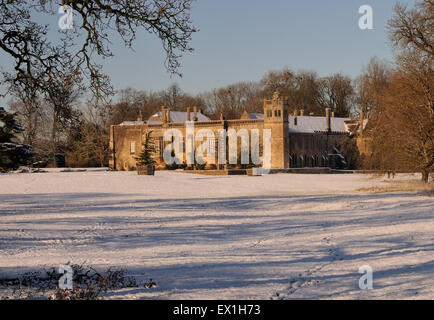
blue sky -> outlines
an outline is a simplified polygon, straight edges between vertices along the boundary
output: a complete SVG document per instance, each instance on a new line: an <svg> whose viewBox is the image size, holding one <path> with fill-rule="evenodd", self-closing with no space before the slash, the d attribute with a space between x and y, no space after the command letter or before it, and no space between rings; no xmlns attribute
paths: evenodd
<svg viewBox="0 0 434 320"><path fill-rule="evenodd" d="M112 48L115 57L103 61L105 72L109 74L116 89L128 87L149 90L161 90L167 88L172 82L177 82L184 91L195 94L240 81L260 80L267 71L280 69L287 67L297 70L316 70L321 77L338 71L355 78L363 67L374 56L381 58L392 59L392 52L385 29L388 20L391 16L395 0L257 0L198 0L194 2L191 14L194 25L201 30L194 34L191 46L196 50L192 53L187 53L181 58L183 78L169 75L164 66L165 56L158 39L151 35L140 34L134 46L134 51L124 47L123 43L116 37ZM374 30L360 30L358 26L359 15L358 10L360 6L365 4L372 5L374 18ZM0 61L3 66L8 62L2 53ZM53 17L52 27L56 29L58 17ZM402 1L413 5L414 1L406 0Z"/></svg>
<svg viewBox="0 0 434 320"><path fill-rule="evenodd" d="M294 69L315 70L321 76L337 72L342 72L352 77L357 76L363 66L374 56L391 60L392 54L385 29L396 1L390 0L267 0L198 0L193 4L192 19L200 31L194 35L191 44L195 51L187 54L182 58L182 79L168 75L163 66L164 54L158 41L147 35L136 42L136 52L117 46L115 52L116 57L106 63L105 68L112 77L114 85L118 88L128 86L140 89L160 90L166 87L172 82L177 82L186 92L197 93L240 81L259 80L267 71L280 69L286 66ZM366 3L372 6L374 18L374 29L361 31L358 26L359 15L358 8Z"/></svg>

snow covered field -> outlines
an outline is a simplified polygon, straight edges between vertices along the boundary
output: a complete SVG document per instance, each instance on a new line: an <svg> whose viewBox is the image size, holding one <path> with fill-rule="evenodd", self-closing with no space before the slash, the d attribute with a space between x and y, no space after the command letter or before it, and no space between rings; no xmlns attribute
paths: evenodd
<svg viewBox="0 0 434 320"><path fill-rule="evenodd" d="M60 172L56 169L46 173L0 175L0 278L13 277L28 271L36 271L68 263L84 263L103 269L111 266L124 267L139 280L153 279L157 284L156 288L128 288L111 291L105 297L119 299L292 299L296 298L321 299L398 299L434 299L434 198L412 192L401 192L376 194L358 192L357 189L378 185L387 185L386 179L363 175L328 175L278 174L259 177L237 176L207 176L170 172L157 172L155 176L139 176L134 172L111 172L96 169L83 172ZM373 268L373 290L359 290L359 270L363 264ZM400 175L395 179L419 179L418 176Z"/></svg>

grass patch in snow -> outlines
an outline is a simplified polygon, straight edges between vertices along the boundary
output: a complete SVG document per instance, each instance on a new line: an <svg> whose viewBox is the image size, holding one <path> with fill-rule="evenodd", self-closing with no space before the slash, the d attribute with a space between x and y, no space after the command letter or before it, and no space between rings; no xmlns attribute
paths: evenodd
<svg viewBox="0 0 434 320"><path fill-rule="evenodd" d="M434 196L434 183L424 183L420 181L408 180L403 180L387 181L382 181L389 184L388 185L365 187L357 189L357 191L362 192L382 193L393 192L418 192L423 195Z"/></svg>

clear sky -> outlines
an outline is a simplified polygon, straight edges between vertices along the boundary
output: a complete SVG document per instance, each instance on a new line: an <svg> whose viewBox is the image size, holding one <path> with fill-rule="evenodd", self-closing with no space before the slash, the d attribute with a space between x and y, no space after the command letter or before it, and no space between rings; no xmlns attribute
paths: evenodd
<svg viewBox="0 0 434 320"><path fill-rule="evenodd" d="M392 53L385 29L387 21L391 16L395 0L224 0L198 0L194 2L191 14L194 25L201 30L194 34L191 46L196 50L192 53L186 53L181 61L183 78L169 75L164 66L165 56L158 39L153 36L145 34L139 35L132 51L116 38L112 47L115 57L103 61L105 72L109 74L116 89L124 88L129 86L137 89L160 90L167 88L172 82L177 82L184 91L195 94L240 81L260 80L267 71L281 69L287 67L297 70L312 70L323 76L337 72L341 72L352 77L357 76L363 66L374 56L381 58L392 59ZM360 30L358 25L360 5L371 5L373 9L374 30ZM53 17L52 27L56 29L58 17ZM7 60L2 53L0 61L3 66ZM415 1L407 0L400 0L412 5Z"/></svg>

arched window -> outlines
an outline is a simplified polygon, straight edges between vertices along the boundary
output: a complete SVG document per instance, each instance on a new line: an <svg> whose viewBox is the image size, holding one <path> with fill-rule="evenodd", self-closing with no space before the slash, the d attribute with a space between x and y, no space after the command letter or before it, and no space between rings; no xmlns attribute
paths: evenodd
<svg viewBox="0 0 434 320"><path fill-rule="evenodd" d="M133 155L136 153L136 145L135 141L130 141L130 154Z"/></svg>
<svg viewBox="0 0 434 320"><path fill-rule="evenodd" d="M323 167L327 167L328 165L328 158L327 157L323 155L322 157L323 161Z"/></svg>

